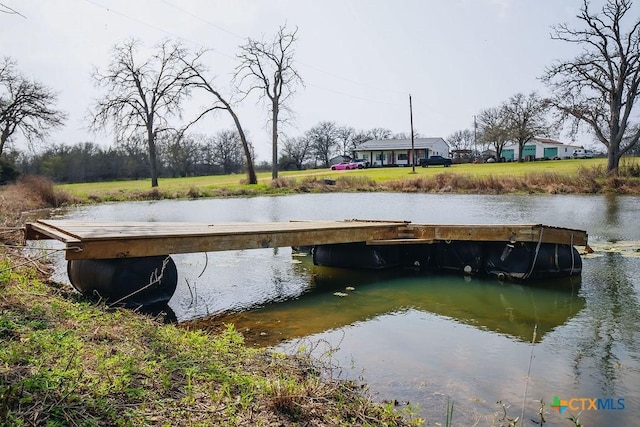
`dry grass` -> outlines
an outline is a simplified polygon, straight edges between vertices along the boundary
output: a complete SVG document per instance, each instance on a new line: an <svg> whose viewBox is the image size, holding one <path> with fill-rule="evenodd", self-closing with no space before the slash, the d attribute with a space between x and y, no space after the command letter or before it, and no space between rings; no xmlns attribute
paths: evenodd
<svg viewBox="0 0 640 427"><path fill-rule="evenodd" d="M528 173L522 176L474 176L448 172L444 172L431 176L421 176L387 181L379 184L378 188L382 190L405 192L464 193L487 194L525 193L558 194L593 194L611 192L623 194L640 194L640 180L633 174L637 173L636 168L629 168L627 173L622 173L617 177L607 177L604 167L585 168L581 166L574 175L567 175L551 172Z"/></svg>
<svg viewBox="0 0 640 427"><path fill-rule="evenodd" d="M284 172L275 180L263 174L258 185L241 184L236 176L218 176L191 178L163 179L159 188L153 189L145 188L148 183L139 181L61 185L55 188L64 189L84 203L107 201L173 199L180 198L224 197L301 193L376 191L495 194L516 193L571 194L619 193L624 194L640 194L640 164L636 158L626 158L620 163L619 176L614 178L607 177L605 159L572 160L494 164L472 164L456 165L451 168L419 168L414 172L407 168L377 168L349 171L310 170L306 171Z"/></svg>
<svg viewBox="0 0 640 427"><path fill-rule="evenodd" d="M22 177L14 184L10 184L0 188L0 218L3 226L9 226L16 225L21 223L20 219L27 213L41 209L46 209L59 207L73 202L74 198L64 191L55 188L53 183L46 178L39 176L28 175Z"/></svg>

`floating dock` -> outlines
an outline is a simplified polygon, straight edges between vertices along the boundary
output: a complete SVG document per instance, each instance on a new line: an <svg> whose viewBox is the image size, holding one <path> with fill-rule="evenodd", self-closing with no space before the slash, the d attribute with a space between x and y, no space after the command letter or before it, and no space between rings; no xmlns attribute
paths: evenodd
<svg viewBox="0 0 640 427"><path fill-rule="evenodd" d="M120 299L141 285L132 282L145 280L145 291L152 288L149 277L165 278L169 286L160 299L164 299L175 290L178 276L170 254L283 247L306 247L312 250L314 264L342 268L378 268L409 267L424 270L457 271L472 275L489 275L504 279L524 280L531 278L561 277L581 274L581 258L574 246L587 246L588 236L585 231L537 224L493 225L463 225L417 224L405 221L357 220L230 223L106 222L61 220L41 220L26 224L24 231L26 240L56 239L65 245L65 256L69 263L68 271L72 284L83 292L105 294L111 299ZM109 292L114 287L123 288L118 292Z"/></svg>

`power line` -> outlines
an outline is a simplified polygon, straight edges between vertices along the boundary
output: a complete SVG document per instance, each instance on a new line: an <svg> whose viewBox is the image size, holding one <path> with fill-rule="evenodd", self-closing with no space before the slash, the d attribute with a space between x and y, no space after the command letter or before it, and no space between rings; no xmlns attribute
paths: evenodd
<svg viewBox="0 0 640 427"><path fill-rule="evenodd" d="M160 0L165 4L178 10L211 26L217 29L235 37L240 39L245 40L246 38L225 28L221 26L204 19L200 16L192 13L185 9L175 5L165 0Z"/></svg>
<svg viewBox="0 0 640 427"><path fill-rule="evenodd" d="M98 3L93 0L84 0L84 1L104 10L110 13L113 13L127 19L138 23L154 29L175 38L183 40L193 44L202 48L202 44L186 38L145 21L139 19L128 15L115 9L102 5Z"/></svg>
<svg viewBox="0 0 640 427"><path fill-rule="evenodd" d="M4 8L4 10L0 10L1 13L13 14L18 15L24 18L25 19L27 19L26 16L12 8L2 3L0 3L0 8Z"/></svg>
<svg viewBox="0 0 640 427"><path fill-rule="evenodd" d="M103 5L94 0L83 0L94 6L104 10L153 29L173 37L190 43L201 48L204 48L203 44L189 39L158 26L131 16L112 8ZM330 72L303 62L297 61L300 65L336 79L341 80L350 84L373 89L379 92L384 92L403 95L406 93L396 90L391 90L348 78L335 73ZM404 104L366 98L311 83L306 83L306 85L328 92L345 97L358 100L382 105L386 105L401 108L405 108ZM160 0L165 4L218 30L226 33L234 37L243 40L248 39L240 35L191 12L166 0ZM234 56L212 48L206 48L209 51L228 58L234 59ZM440 114L438 111L419 102L418 104L430 110Z"/></svg>
<svg viewBox="0 0 640 427"><path fill-rule="evenodd" d="M374 89L377 91L383 91L391 93L400 94L404 96L405 92L391 90L351 79L322 69L301 61L295 61L300 65L329 76L358 86L367 87ZM247 40L247 37L244 37L228 29L205 19L200 16L189 11L166 0L160 0L165 4L190 16L197 19L206 24L235 37L242 40Z"/></svg>
<svg viewBox="0 0 640 427"><path fill-rule="evenodd" d="M332 89L317 85L309 83L304 83L308 86L314 87L322 90L343 96L363 101L368 102L387 105L396 107L400 107L404 108L404 105L399 104L390 102L377 100L369 99L354 95L349 94Z"/></svg>

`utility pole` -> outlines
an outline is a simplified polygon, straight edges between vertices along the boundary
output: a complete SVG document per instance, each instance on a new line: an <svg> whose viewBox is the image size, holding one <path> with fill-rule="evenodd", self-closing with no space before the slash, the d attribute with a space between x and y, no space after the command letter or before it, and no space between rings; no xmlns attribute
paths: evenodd
<svg viewBox="0 0 640 427"><path fill-rule="evenodd" d="M477 152L477 126L476 115L473 116L474 122L474 139L473 143L474 147L473 154L475 156Z"/></svg>
<svg viewBox="0 0 640 427"><path fill-rule="evenodd" d="M410 117L411 135L411 157L412 169L412 173L415 173L415 159L414 138L413 120L412 111L412 101L410 93L409 96Z"/></svg>

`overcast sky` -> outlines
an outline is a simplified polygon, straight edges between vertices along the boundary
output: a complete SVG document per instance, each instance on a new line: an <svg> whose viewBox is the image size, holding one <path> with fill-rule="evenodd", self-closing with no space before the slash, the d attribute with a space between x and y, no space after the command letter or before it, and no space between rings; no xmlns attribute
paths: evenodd
<svg viewBox="0 0 640 427"><path fill-rule="evenodd" d="M422 136L446 138L455 131L473 127L473 117L483 109L497 106L516 93L547 92L539 77L554 60L575 57L577 47L551 40L551 25L567 22L574 25L583 0L184 0L0 0L25 16L0 14L3 54L14 59L21 71L59 92L59 107L70 115L66 127L51 134L51 141L70 144L92 141L104 146L113 145L112 135L89 133L85 119L91 104L101 95L90 78L92 68L106 69L112 47L131 37L139 38L148 48L167 38L180 40L189 50L211 49L204 59L218 87L225 93L231 93L231 81L239 46L249 38L271 37L282 24L299 29L294 61L305 85L299 88L289 107L296 113L292 125L282 130L289 136L298 136L321 121L331 121L363 130L379 127L410 133L408 96L412 95L414 127ZM270 160L270 136L266 124L267 108L250 97L238 109L238 114L256 149L259 161ZM232 128L232 120L220 113L204 121L195 131L209 133ZM195 98L185 104L184 121L195 116L207 99ZM604 0L592 0L593 7L599 9ZM591 144L586 138L575 143Z"/></svg>

